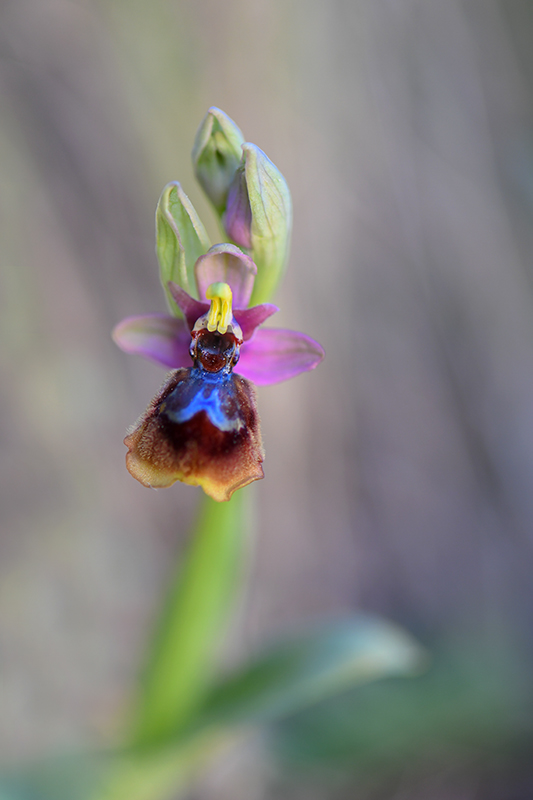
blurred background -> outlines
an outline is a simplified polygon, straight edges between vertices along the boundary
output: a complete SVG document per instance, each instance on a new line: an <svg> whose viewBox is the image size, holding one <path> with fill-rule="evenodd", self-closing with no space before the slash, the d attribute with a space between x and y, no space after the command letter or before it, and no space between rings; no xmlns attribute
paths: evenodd
<svg viewBox="0 0 533 800"><path fill-rule="evenodd" d="M267 454L264 481L254 487L259 510L248 592L226 658L238 660L285 627L354 610L376 612L402 625L430 649L432 665L420 678L381 681L299 714L269 733L268 757L261 737L206 772L191 796L196 800L527 800L533 797L533 5L525 0L43 0L2 0L0 27L0 332L0 759L9 765L107 741L128 701L165 581L187 538L200 490L179 485L162 492L147 491L124 470L123 433L144 409L163 379L163 370L117 350L109 331L124 316L165 310L154 251L154 211L163 185L179 179L217 242L215 222L194 178L189 156L196 130L209 105L221 106L284 173L293 194L295 217L290 269L277 299L281 309L275 324L304 330L324 344L328 357L316 372L258 392Z"/></svg>

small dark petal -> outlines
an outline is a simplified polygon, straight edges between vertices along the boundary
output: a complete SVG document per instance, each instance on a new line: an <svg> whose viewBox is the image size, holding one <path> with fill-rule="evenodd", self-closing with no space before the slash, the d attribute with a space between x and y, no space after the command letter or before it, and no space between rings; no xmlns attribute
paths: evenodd
<svg viewBox="0 0 533 800"><path fill-rule="evenodd" d="M240 310L236 309L234 313L236 321L239 323L243 334L243 340L247 341L254 335L257 327L263 323L267 319L280 309L276 306L269 303L266 303L249 308Z"/></svg>
<svg viewBox="0 0 533 800"><path fill-rule="evenodd" d="M173 281L168 281L168 288L174 300L184 315L186 319L190 329L192 329L197 319L208 311L210 306L210 302L200 302L192 297Z"/></svg>
<svg viewBox="0 0 533 800"><path fill-rule="evenodd" d="M129 450L125 461L131 474L144 485L159 488L170 486L177 480L193 485L200 485L209 496L218 501L229 500L235 490L263 477L262 463L264 456L254 387L248 380L231 373L217 373L208 376L199 369L181 369L172 373L135 428L124 440Z"/></svg>

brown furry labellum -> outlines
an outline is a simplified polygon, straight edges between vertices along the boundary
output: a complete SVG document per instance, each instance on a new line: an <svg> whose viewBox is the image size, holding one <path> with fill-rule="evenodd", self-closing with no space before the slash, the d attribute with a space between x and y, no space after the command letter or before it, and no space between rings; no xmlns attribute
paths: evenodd
<svg viewBox="0 0 533 800"><path fill-rule="evenodd" d="M188 484L201 486L207 494L217 501L229 500L234 491L263 477L262 462L264 458L254 384L231 371L238 358L238 339L230 332L222 334L204 329L193 333L191 348L194 367L179 369L172 373L137 424L124 440L128 448L126 463L129 472L144 485L156 488L167 487L179 480Z"/></svg>

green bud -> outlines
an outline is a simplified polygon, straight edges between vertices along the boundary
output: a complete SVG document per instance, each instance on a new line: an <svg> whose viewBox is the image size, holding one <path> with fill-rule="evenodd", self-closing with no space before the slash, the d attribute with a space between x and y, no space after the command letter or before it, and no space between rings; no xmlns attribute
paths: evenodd
<svg viewBox="0 0 533 800"><path fill-rule="evenodd" d="M228 195L226 211L223 219L227 234L240 246L246 248L257 266L257 271L251 303L258 304L271 299L286 267L289 253L292 219L292 207L290 193L284 177L263 151L253 144L245 143L243 147L243 161L236 173Z"/></svg>
<svg viewBox="0 0 533 800"><path fill-rule="evenodd" d="M192 158L196 177L220 216L225 208L228 191L242 157L243 134L233 121L223 111L213 106L207 113L198 130L193 147Z"/></svg>
<svg viewBox="0 0 533 800"><path fill-rule="evenodd" d="M170 309L174 315L181 316L181 312L172 297L168 289L168 280L178 284L191 295L196 295L194 268L196 260L210 248L210 242L204 227L195 209L178 182L171 182L164 189L159 200L156 212L156 251L160 267L160 277Z"/></svg>

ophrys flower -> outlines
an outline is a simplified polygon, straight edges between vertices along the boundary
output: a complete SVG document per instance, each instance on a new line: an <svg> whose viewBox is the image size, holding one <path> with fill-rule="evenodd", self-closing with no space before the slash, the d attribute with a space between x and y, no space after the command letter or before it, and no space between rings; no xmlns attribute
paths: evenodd
<svg viewBox="0 0 533 800"><path fill-rule="evenodd" d="M216 500L227 500L235 490L263 477L263 451L253 383L264 385L279 382L316 367L324 355L319 344L305 334L290 330L258 327L279 309L268 303L248 308L257 269L252 259L234 245L223 244L213 247L196 261L194 272L198 295L203 301L196 300L176 283L168 281L168 288L174 301L184 315L183 319L164 315L130 317L116 327L113 334L116 343L127 352L140 354L174 370L125 441L128 447L127 468L144 485L156 487L169 486L177 480L201 487Z"/></svg>

